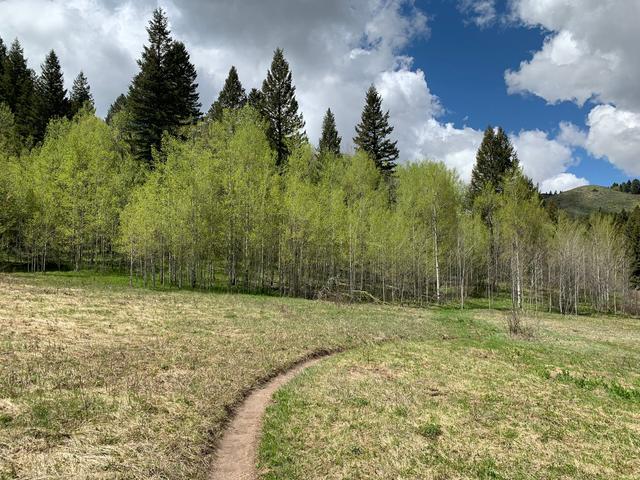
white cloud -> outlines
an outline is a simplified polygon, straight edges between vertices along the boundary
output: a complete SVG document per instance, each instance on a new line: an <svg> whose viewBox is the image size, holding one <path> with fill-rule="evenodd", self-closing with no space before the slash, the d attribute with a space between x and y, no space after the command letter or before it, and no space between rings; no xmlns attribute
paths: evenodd
<svg viewBox="0 0 640 480"><path fill-rule="evenodd" d="M640 91L637 87L637 80L640 76L640 57L637 53L637 47L640 43L640 30L636 27L640 14L640 3L636 0L512 0L513 16L526 25L533 27L543 27L551 32L542 49L534 54L532 59L521 64L519 70L506 73L507 84L511 92L529 91L551 102L566 100L581 103L593 98L602 103L612 103L625 108L640 110Z"/></svg>
<svg viewBox="0 0 640 480"><path fill-rule="evenodd" d="M561 173L544 181L540 185L540 191L547 193L550 192L560 192L572 189L581 186L590 184L587 179L579 177L571 173Z"/></svg>
<svg viewBox="0 0 640 480"><path fill-rule="evenodd" d="M497 20L498 16L496 9L495 0L460 0L458 4L458 8L463 14L467 16L468 20L481 28L489 27Z"/></svg>
<svg viewBox="0 0 640 480"><path fill-rule="evenodd" d="M525 173L532 178L534 182L542 184L546 181L556 177L560 174L565 172L567 168L576 163L571 148L556 139L550 139L547 133L539 130L532 130L530 131L522 131L512 137L513 143L518 155L521 164Z"/></svg>
<svg viewBox="0 0 640 480"><path fill-rule="evenodd" d="M560 132L557 138L560 142L568 146L585 147L587 142L587 133L582 130L578 127L570 122L560 122Z"/></svg>
<svg viewBox="0 0 640 480"><path fill-rule="evenodd" d="M640 176L640 114L634 112L618 109L610 105L599 105L592 109L588 117L587 123L589 131L586 141L586 146L596 157L607 157L609 161L631 176Z"/></svg>
<svg viewBox="0 0 640 480"><path fill-rule="evenodd" d="M640 77L640 56L637 49L640 44L640 30L637 25L640 14L640 2L636 0L513 0L512 13L515 19L530 27L542 27L550 32L541 50L535 53L530 60L522 62L517 70L505 72L505 79L510 93L530 92L550 102L571 101L581 106L588 101L601 104L592 108L587 120L588 132L581 132L570 124L562 125L559 139L569 145L581 146L594 156L604 158L630 175L640 175L640 89L637 82Z"/></svg>

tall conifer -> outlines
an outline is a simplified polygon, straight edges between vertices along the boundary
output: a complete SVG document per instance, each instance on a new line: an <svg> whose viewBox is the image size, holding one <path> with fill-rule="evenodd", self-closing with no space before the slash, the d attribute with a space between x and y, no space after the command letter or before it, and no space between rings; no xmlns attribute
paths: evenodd
<svg viewBox="0 0 640 480"><path fill-rule="evenodd" d="M71 116L73 116L87 103L91 108L95 108L93 99L87 79L83 72L81 71L74 81L70 96L70 104Z"/></svg>
<svg viewBox="0 0 640 480"><path fill-rule="evenodd" d="M3 82L4 66L6 61L7 55L7 49L2 38L0 36L0 104L6 102L5 97Z"/></svg>
<svg viewBox="0 0 640 480"><path fill-rule="evenodd" d="M127 107L131 115L131 143L132 151L137 158L151 164L153 147L159 148L162 136L165 131L175 134L180 126L194 122L199 117L199 108L195 68L191 63L184 44L172 41L166 15L162 9L156 9L147 29L149 42L144 48L141 58L138 62L140 70L130 86L127 101Z"/></svg>
<svg viewBox="0 0 640 480"><path fill-rule="evenodd" d="M127 103L127 96L124 94L120 94L116 99L110 106L108 110L106 115L105 120L107 124L111 124L111 122L116 114L125 108Z"/></svg>
<svg viewBox="0 0 640 480"><path fill-rule="evenodd" d="M262 86L262 96L261 107L262 113L269 123L268 134L271 144L276 152L278 166L282 166L290 153L290 142L301 142L305 137L303 130L305 123L301 113L298 113L298 103L295 96L295 87L292 81L292 75L288 63L284 57L283 50L278 48L274 53L270 69Z"/></svg>
<svg viewBox="0 0 640 480"><path fill-rule="evenodd" d="M386 176L392 174L396 166L396 161L399 156L399 152L397 148L397 141L391 141L388 137L393 131L394 128L389 124L389 111L383 114L382 107L382 99L373 84L368 89L360 123L356 127L356 135L353 139L357 149L367 153L374 161L379 170Z"/></svg>
<svg viewBox="0 0 640 480"><path fill-rule="evenodd" d="M334 116L330 109L328 109L323 119L322 132L319 142L319 154L321 155L332 154L336 156L340 154L340 150L341 138L338 134Z"/></svg>
<svg viewBox="0 0 640 480"><path fill-rule="evenodd" d="M14 115L16 129L19 135L24 139L35 136L36 131L35 92L35 73L27 67L27 63L24 57L23 50L17 38L12 44L4 63L4 70L2 80L5 101Z"/></svg>
<svg viewBox="0 0 640 480"><path fill-rule="evenodd" d="M486 185L491 185L497 193L501 192L503 187L503 180L505 175L519 165L519 162L514 148L504 130L500 127L495 131L493 127L489 126L484 132L484 136L476 156L476 163L473 169L470 187L470 195L473 200L484 189Z"/></svg>
<svg viewBox="0 0 640 480"><path fill-rule="evenodd" d="M200 106L196 80L197 74L195 66L191 63L189 54L184 44L179 41L173 41L167 55L165 67L166 73L169 80L169 93L168 97L171 114L170 122L175 126L181 126L195 123L200 116Z"/></svg>
<svg viewBox="0 0 640 480"><path fill-rule="evenodd" d="M38 124L37 137L40 141L43 137L48 124L51 119L66 117L69 113L69 102L67 98L67 92L64 86L64 82L63 75L59 60L54 50L51 50L46 57L44 62L41 67L41 74L37 82L37 117Z"/></svg>
<svg viewBox="0 0 640 480"><path fill-rule="evenodd" d="M214 120L221 120L224 109L236 110L244 106L247 101L247 96L238 76L235 66L232 66L226 79L223 88L220 92L216 101L212 104L208 114L209 117Z"/></svg>

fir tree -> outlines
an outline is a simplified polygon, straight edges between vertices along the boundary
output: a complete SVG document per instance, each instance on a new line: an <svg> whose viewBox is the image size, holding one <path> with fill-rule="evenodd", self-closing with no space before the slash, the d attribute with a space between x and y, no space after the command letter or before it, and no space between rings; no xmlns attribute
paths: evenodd
<svg viewBox="0 0 640 480"><path fill-rule="evenodd" d="M298 113L298 103L295 96L295 87L292 81L292 75L288 63L284 57L283 50L278 48L274 53L270 69L262 86L262 93L261 110L269 125L267 133L271 144L276 152L277 166L283 166L290 153L291 142L300 143L305 137L303 130L305 123L301 113Z"/></svg>
<svg viewBox="0 0 640 480"><path fill-rule="evenodd" d="M119 112L126 108L127 102L127 96L121 93L116 99L110 106L106 115L105 120L107 124L111 124L114 116Z"/></svg>
<svg viewBox="0 0 640 480"><path fill-rule="evenodd" d="M263 97L262 92L258 89L252 88L249 93L247 97L247 104L251 106L255 109L260 112L262 111Z"/></svg>
<svg viewBox="0 0 640 480"><path fill-rule="evenodd" d="M340 153L341 138L338 134L334 116L330 109L328 109L323 119L322 132L319 142L319 153L321 156L331 154L338 156Z"/></svg>
<svg viewBox="0 0 640 480"><path fill-rule="evenodd" d="M71 116L75 116L76 113L82 109L85 104L89 104L90 108L94 109L95 107L94 102L87 79L83 72L81 71L74 81L70 96L70 111Z"/></svg>
<svg viewBox="0 0 640 480"><path fill-rule="evenodd" d="M64 82L63 75L58 57L52 49L46 57L44 62L41 67L42 70L37 82L38 112L38 126L37 137L40 141L43 137L48 124L51 119L66 117L69 113L69 102L67 98L67 92L64 86Z"/></svg>
<svg viewBox="0 0 640 480"><path fill-rule="evenodd" d="M476 156L476 163L473 169L470 187L470 195L472 200L476 198L486 185L491 185L494 190L499 193L503 190L503 179L506 174L518 166L519 162L515 151L508 137L502 128L498 128L497 132L490 126L484 131L484 136Z"/></svg>
<svg viewBox="0 0 640 480"><path fill-rule="evenodd" d="M8 105L14 116L16 129L21 138L26 139L35 135L36 119L35 104L35 73L27 67L27 63L24 57L23 50L17 38L12 44L4 63L4 69L2 81L4 96L4 102Z"/></svg>
<svg viewBox="0 0 640 480"><path fill-rule="evenodd" d="M224 109L235 110L242 108L248 100L244 89L239 79L235 66L232 66L226 79L223 87L216 101L212 104L208 114L209 117L214 120L221 120Z"/></svg>
<svg viewBox="0 0 640 480"><path fill-rule="evenodd" d="M167 55L165 67L169 81L169 107L171 116L170 121L174 126L182 126L194 123L200 116L200 106L196 80L197 74L195 67L190 61L190 56L185 46L182 42L176 41L172 43Z"/></svg>
<svg viewBox="0 0 640 480"><path fill-rule="evenodd" d="M6 61L7 57L7 49L5 43L0 36L0 104L1 104L6 102L3 84L4 65Z"/></svg>
<svg viewBox="0 0 640 480"><path fill-rule="evenodd" d="M399 154L397 147L397 141L392 141L387 138L393 131L393 127L389 125L389 112L383 113L382 108L382 99L374 85L371 85L367 91L365 105L362 113L361 122L356 127L356 135L353 140L358 150L362 151L369 155L374 161L379 170L387 177L394 172Z"/></svg>
<svg viewBox="0 0 640 480"><path fill-rule="evenodd" d="M629 215L626 226L626 232L631 260L631 273L630 277L631 283L635 288L640 288L640 206L636 206L632 212Z"/></svg>
<svg viewBox="0 0 640 480"><path fill-rule="evenodd" d="M181 126L195 122L200 116L197 89L195 67L191 64L188 53L183 43L172 41L166 15L162 9L156 9L148 27L149 45L144 47L142 57L138 62L140 69L130 87L127 102L127 108L131 115L131 147L135 157L151 164L153 148L159 149L163 133L168 132L175 135Z"/></svg>
<svg viewBox="0 0 640 480"><path fill-rule="evenodd" d="M169 113L167 108L170 89L168 79L165 74L165 60L171 45L170 33L167 22L167 17L161 9L156 9L147 29L149 41L149 45L144 47L142 57L138 62L140 71L134 78L129 90L128 99L128 107L132 116L131 129L132 143L131 148L136 158L151 163L152 159L152 147L159 148L163 132L170 126Z"/></svg>

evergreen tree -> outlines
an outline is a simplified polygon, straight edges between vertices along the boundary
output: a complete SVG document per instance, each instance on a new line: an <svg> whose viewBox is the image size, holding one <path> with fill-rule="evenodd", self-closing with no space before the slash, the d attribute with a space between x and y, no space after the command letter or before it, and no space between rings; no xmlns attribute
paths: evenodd
<svg viewBox="0 0 640 480"><path fill-rule="evenodd" d="M113 119L114 115L126 108L127 104L127 96L121 93L116 99L110 106L106 115L105 120L107 124L111 124Z"/></svg>
<svg viewBox="0 0 640 480"><path fill-rule="evenodd" d="M67 92L64 86L64 80L59 60L53 49L46 57L44 62L41 67L41 74L37 82L38 110L38 126L37 137L40 141L44 136L44 133L48 124L51 119L66 117L69 113L69 102L67 98Z"/></svg>
<svg viewBox="0 0 640 480"><path fill-rule="evenodd" d="M292 75L288 63L284 57L283 50L278 48L274 53L270 69L262 86L262 95L261 110L269 125L267 133L272 146L276 152L277 166L282 166L291 152L291 142L300 143L306 136L302 131L305 124L301 113L298 113L298 103L295 96L295 87L292 81Z"/></svg>
<svg viewBox="0 0 640 480"><path fill-rule="evenodd" d="M3 83L4 66L7 58L7 49L5 43L0 36L0 105L6 101L5 98Z"/></svg>
<svg viewBox="0 0 640 480"><path fill-rule="evenodd" d="M12 44L4 63L4 70L2 80L4 96L4 102L8 105L14 116L16 129L21 138L26 139L35 135L35 129L36 115L34 102L35 100L35 73L27 67L27 63L24 57L23 50L17 38Z"/></svg>
<svg viewBox="0 0 640 480"><path fill-rule="evenodd" d="M340 153L341 138L338 134L334 116L330 109L328 109L323 119L322 132L319 142L319 154L321 155L332 154L338 156Z"/></svg>
<svg viewBox="0 0 640 480"><path fill-rule="evenodd" d="M262 111L262 107L263 97L262 92L258 89L252 88L247 97L247 104L251 106L255 109L260 112Z"/></svg>
<svg viewBox="0 0 640 480"><path fill-rule="evenodd" d="M129 90L128 99L128 107L132 115L131 127L132 131L132 150L136 158L151 163L152 159L152 147L159 148L163 131L167 130L170 125L168 107L169 86L168 79L165 74L165 60L171 45L171 41L166 14L160 9L156 9L147 29L149 41L149 45L144 47L142 58L137 62L141 70L134 78Z"/></svg>
<svg viewBox="0 0 640 480"><path fill-rule="evenodd" d="M159 149L164 131L175 134L181 126L195 122L200 116L197 89L195 67L191 64L188 53L183 43L172 41L166 15L162 9L156 9L148 27L149 45L144 47L142 57L138 62L140 69L130 87L127 102L127 107L131 115L131 147L135 157L151 164L153 148Z"/></svg>
<svg viewBox="0 0 640 480"><path fill-rule="evenodd" d="M396 167L396 161L399 156L399 152L397 148L397 141L392 141L387 138L393 131L393 127L389 125L389 112L383 113L382 108L382 99L374 85L371 85L366 94L366 99L362 114L361 121L356 127L356 135L353 139L357 149L362 151L369 155L375 163L379 170L386 176L392 174Z"/></svg>
<svg viewBox="0 0 640 480"><path fill-rule="evenodd" d="M178 41L173 41L167 55L165 67L169 81L169 85L170 91L168 96L171 118L169 119L172 125L177 126L182 126L192 124L196 122L200 116L200 106L196 80L197 74L195 67L190 61L190 56L184 44Z"/></svg>
<svg viewBox="0 0 640 480"><path fill-rule="evenodd" d="M72 117L88 102L91 108L95 108L94 102L87 79L83 72L81 71L74 81L70 96L70 113Z"/></svg>
<svg viewBox="0 0 640 480"><path fill-rule="evenodd" d="M629 216L626 227L626 235L629 247L629 251L631 258L631 273L630 277L631 283L635 288L640 288L640 207L636 206Z"/></svg>
<svg viewBox="0 0 640 480"><path fill-rule="evenodd" d="M226 79L223 87L216 101L212 104L208 114L209 118L216 120L221 120L224 109L236 110L244 106L247 101L247 96L238 76L235 66L232 66Z"/></svg>
<svg viewBox="0 0 640 480"><path fill-rule="evenodd" d="M476 198L485 187L487 185L491 185L494 190L499 194L503 188L503 179L506 174L510 172L520 164L514 149L507 135L501 127L495 132L491 125L484 131L484 136L476 156L476 163L473 169L470 187L470 195L472 200Z"/></svg>

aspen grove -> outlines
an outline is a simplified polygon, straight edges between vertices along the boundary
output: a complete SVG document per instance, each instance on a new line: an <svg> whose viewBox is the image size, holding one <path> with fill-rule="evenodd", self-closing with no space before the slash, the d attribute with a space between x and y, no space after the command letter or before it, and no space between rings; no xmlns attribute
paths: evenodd
<svg viewBox="0 0 640 480"><path fill-rule="evenodd" d="M71 103L66 100L61 82L50 80L47 95L59 99L60 111L32 121L24 102L38 93L20 94L19 102L7 92L30 88L34 75L24 74L24 86L5 73L0 101L0 262L37 271L59 268L127 271L131 281L153 287L182 287L231 290L339 300L393 302L417 305L454 303L464 308L468 299L482 297L490 301L509 295L514 308L545 309L575 315L582 311L637 312L638 247L636 235L640 212L629 215L624 226L618 217L598 214L586 219L573 219L544 205L541 194L523 173L507 135L500 129L487 128L470 187L462 182L455 171L433 160L401 162L393 137L392 116L382 110L383 101L373 85L367 90L361 123L354 130L355 154L342 154L334 116L328 109L319 150L307 138L295 94L292 72L280 48L262 86L246 95L235 68L209 115L199 116L194 70L184 45L171 39L163 11L157 10L149 28L150 40L128 94L119 97L107 116L108 123L96 116L86 77L80 73ZM3 52L4 72L13 64L21 65L19 45L14 45L11 56ZM57 79L59 67L54 52L48 56L47 78ZM157 98L185 95L164 111L158 111ZM168 72L174 72L172 81L156 82Z"/></svg>

